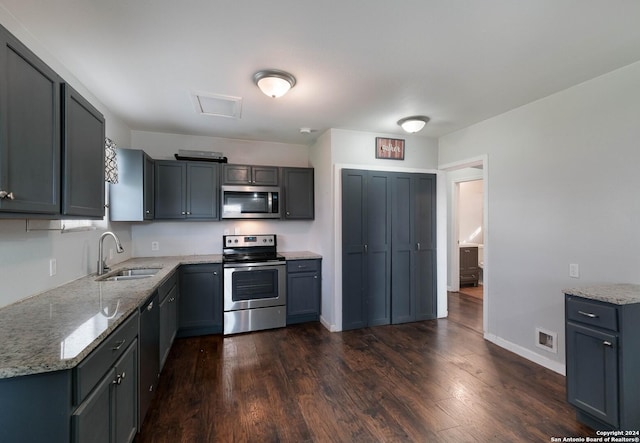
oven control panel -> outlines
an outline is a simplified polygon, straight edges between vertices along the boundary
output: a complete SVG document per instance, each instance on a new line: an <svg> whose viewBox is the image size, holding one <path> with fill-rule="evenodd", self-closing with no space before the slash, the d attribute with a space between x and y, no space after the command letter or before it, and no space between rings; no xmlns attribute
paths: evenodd
<svg viewBox="0 0 640 443"><path fill-rule="evenodd" d="M253 247L270 246L272 247L276 245L276 234L268 234L266 235L227 235L223 236L223 244L225 248L234 247L232 248L241 247Z"/></svg>

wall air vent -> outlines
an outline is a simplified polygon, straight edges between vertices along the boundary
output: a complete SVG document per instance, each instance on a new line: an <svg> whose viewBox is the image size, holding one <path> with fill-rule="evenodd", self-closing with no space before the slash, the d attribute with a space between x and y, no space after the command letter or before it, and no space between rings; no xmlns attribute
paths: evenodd
<svg viewBox="0 0 640 443"><path fill-rule="evenodd" d="M239 119L241 117L242 105L242 98L238 97L212 94L206 93L196 92L192 94L192 99L197 112L204 115L216 116Z"/></svg>

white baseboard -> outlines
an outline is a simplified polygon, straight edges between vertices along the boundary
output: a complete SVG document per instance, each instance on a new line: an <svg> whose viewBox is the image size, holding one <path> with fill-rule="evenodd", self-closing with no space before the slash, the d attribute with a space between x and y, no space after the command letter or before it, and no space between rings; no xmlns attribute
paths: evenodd
<svg viewBox="0 0 640 443"><path fill-rule="evenodd" d="M566 365L550 359L549 359L537 353L508 341L489 333L485 333L484 338L489 341L518 355L544 367L564 376L566 375Z"/></svg>
<svg viewBox="0 0 640 443"><path fill-rule="evenodd" d="M326 321L326 320L321 314L320 319L320 321L323 326L328 330L331 332L338 332L341 330L335 325L333 325Z"/></svg>

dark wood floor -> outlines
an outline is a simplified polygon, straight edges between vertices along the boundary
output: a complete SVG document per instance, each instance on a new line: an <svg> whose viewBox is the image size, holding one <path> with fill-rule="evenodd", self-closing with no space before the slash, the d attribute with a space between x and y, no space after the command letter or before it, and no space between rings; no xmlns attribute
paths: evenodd
<svg viewBox="0 0 640 443"><path fill-rule="evenodd" d="M592 431L576 422L574 413L565 400L564 377L517 356L484 340L479 333L452 318L400 325L384 326L332 334L317 323L228 337L212 336L176 340L165 367L157 393L137 442L411 442L549 442L552 436L594 436Z"/></svg>

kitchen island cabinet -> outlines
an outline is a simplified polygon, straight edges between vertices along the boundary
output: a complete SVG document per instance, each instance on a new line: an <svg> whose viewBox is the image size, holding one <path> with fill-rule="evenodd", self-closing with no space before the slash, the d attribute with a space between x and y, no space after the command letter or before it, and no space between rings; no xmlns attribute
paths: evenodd
<svg viewBox="0 0 640 443"><path fill-rule="evenodd" d="M640 380L637 376L640 372L640 285L606 285L596 287L565 290L566 342L566 368L567 400L575 407L578 420L595 429L610 429L633 430L640 429Z"/></svg>

